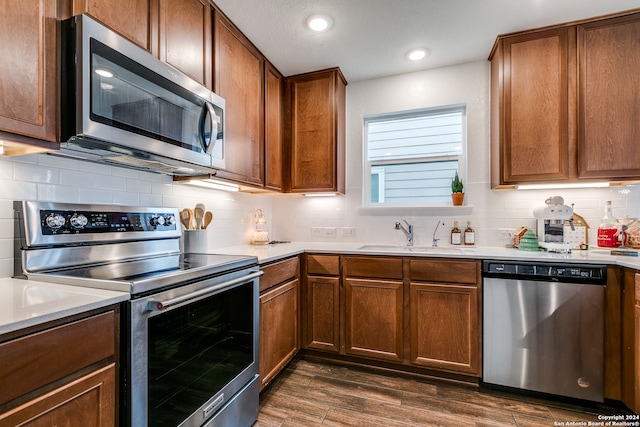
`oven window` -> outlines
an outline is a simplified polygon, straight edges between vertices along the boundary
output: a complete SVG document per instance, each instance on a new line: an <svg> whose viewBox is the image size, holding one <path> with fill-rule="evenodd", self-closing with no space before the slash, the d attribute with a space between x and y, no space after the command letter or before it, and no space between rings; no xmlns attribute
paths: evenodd
<svg viewBox="0 0 640 427"><path fill-rule="evenodd" d="M149 319L148 351L149 357L148 388L149 392L148 413L149 426L177 426L212 397L254 361L253 337L253 284L249 283L153 317Z"/></svg>

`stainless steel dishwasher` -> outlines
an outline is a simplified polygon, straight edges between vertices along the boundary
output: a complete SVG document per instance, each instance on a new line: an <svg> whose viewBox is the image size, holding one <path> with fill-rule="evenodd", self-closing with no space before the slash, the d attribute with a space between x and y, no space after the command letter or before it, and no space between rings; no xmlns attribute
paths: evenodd
<svg viewBox="0 0 640 427"><path fill-rule="evenodd" d="M601 402L603 401L604 345L604 290L606 282L606 265L522 262L483 261L483 383Z"/></svg>

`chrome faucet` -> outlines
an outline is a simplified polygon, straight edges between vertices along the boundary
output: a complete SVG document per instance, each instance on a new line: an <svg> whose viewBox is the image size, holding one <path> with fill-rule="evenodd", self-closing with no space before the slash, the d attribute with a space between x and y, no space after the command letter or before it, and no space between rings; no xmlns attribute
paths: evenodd
<svg viewBox="0 0 640 427"><path fill-rule="evenodd" d="M444 222L443 222L439 220L434 230L432 238L432 247L437 247L437 243L439 239L436 238L436 233L438 229L438 227L442 224L444 227Z"/></svg>
<svg viewBox="0 0 640 427"><path fill-rule="evenodd" d="M402 219L408 227L406 229L400 222L396 222L395 225L395 229L398 230L402 230L405 234L407 237L407 246L413 246L413 225L409 224L406 220Z"/></svg>

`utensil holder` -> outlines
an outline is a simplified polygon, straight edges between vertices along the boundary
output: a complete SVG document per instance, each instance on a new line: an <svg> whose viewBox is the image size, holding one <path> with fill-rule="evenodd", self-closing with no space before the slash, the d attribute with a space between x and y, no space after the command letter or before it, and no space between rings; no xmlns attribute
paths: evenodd
<svg viewBox="0 0 640 427"><path fill-rule="evenodd" d="M183 230L183 253L206 253L208 249L207 231L202 229L198 230Z"/></svg>

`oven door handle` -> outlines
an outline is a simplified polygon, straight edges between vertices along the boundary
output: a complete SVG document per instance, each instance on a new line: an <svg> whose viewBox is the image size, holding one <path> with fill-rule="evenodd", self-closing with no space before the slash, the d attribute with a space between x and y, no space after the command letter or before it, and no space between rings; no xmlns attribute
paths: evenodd
<svg viewBox="0 0 640 427"><path fill-rule="evenodd" d="M161 311L186 302L201 298L210 294L212 294L222 289L233 286L240 283L247 282L259 277L263 274L263 271L252 271L250 274L197 291L175 298L169 300L159 301L148 301L146 311Z"/></svg>

